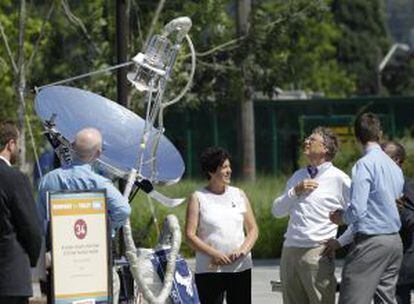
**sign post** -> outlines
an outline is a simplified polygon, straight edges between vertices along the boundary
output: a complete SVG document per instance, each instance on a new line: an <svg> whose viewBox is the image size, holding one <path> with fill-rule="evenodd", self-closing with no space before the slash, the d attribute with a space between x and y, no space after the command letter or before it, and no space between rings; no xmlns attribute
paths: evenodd
<svg viewBox="0 0 414 304"><path fill-rule="evenodd" d="M52 302L59 304L87 304L110 303L112 296L112 283L110 256L109 235L107 217L106 194L104 190L97 191L65 192L48 193L48 201L51 229L53 290L52 295Z"/></svg>

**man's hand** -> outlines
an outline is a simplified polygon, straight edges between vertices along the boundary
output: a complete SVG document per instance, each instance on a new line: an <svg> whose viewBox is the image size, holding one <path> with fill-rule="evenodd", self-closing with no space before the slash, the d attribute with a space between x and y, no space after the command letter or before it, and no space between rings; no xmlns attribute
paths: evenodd
<svg viewBox="0 0 414 304"><path fill-rule="evenodd" d="M398 198L397 197L396 202L397 208L400 213L403 209L407 201L407 199L403 196L402 196Z"/></svg>
<svg viewBox="0 0 414 304"><path fill-rule="evenodd" d="M299 196L305 193L309 193L313 191L318 187L318 183L315 181L311 179L304 179L295 186L294 185L294 189L296 196Z"/></svg>
<svg viewBox="0 0 414 304"><path fill-rule="evenodd" d="M339 226L344 225L345 223L343 219L343 210L339 209L337 210L329 213L329 217L330 221Z"/></svg>
<svg viewBox="0 0 414 304"><path fill-rule="evenodd" d="M333 238L328 240L324 243L325 247L322 253L321 252L321 256L325 256L330 258L334 258L336 250L340 249L341 247L340 243L335 239L334 240Z"/></svg>

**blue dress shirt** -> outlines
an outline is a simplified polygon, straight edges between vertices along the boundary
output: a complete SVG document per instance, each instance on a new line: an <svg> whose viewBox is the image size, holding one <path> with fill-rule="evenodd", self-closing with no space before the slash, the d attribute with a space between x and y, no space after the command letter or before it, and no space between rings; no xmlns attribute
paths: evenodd
<svg viewBox="0 0 414 304"><path fill-rule="evenodd" d="M344 214L344 220L348 225L353 224L353 233L357 232L369 235L398 233L401 225L399 214L396 205L396 199L402 195L404 180L403 175L401 170L391 158L383 152L378 144L371 144L366 149L365 154L361 159L357 161L352 170L351 199L350 205Z"/></svg>
<svg viewBox="0 0 414 304"><path fill-rule="evenodd" d="M39 204L38 204L40 216L43 221L43 228L46 229L48 219L46 193L48 191L78 190L106 189L108 214L110 221L112 231L122 226L130 215L131 209L127 199L123 197L123 196L110 180L92 171L91 165L83 163L74 163L73 165L62 168L55 169L44 176L41 180L39 187Z"/></svg>

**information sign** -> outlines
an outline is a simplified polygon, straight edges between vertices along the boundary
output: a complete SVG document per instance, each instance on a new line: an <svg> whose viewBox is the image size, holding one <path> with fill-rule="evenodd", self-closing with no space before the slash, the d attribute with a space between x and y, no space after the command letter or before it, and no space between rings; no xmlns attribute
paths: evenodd
<svg viewBox="0 0 414 304"><path fill-rule="evenodd" d="M48 194L48 202L51 226L53 297L53 302L58 304L89 303L87 304L109 303L111 296L111 272L109 250L106 197L105 191L98 191L76 192L57 192Z"/></svg>

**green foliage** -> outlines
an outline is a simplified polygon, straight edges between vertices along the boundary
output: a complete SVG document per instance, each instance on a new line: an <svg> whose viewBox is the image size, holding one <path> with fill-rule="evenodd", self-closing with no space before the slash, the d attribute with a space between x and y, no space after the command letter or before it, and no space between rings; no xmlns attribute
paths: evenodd
<svg viewBox="0 0 414 304"><path fill-rule="evenodd" d="M50 8L51 2L30 1L26 3L25 38L24 52L26 65L29 63L43 24L45 24L43 37L40 41L38 50L31 66L26 69L26 109L29 121L31 121L36 143L41 146L40 136L41 128L33 111L33 103L34 95L30 93L34 87L106 67L113 63L114 55L113 42L110 38L114 39L114 16L108 12L114 12L114 4L110 1L97 0L84 2L79 1L64 11L63 2L55 1L55 9L49 20L44 23L46 15ZM1 93L0 108L0 119L17 119L17 111L18 105L14 87L16 81L5 45L1 39L0 48L0 89ZM14 60L17 60L19 26L19 2L14 1L3 1L0 5L0 20L9 43ZM114 99L116 87L114 79L105 75L68 84L84 88ZM31 146L27 151L32 151Z"/></svg>
<svg viewBox="0 0 414 304"><path fill-rule="evenodd" d="M139 192L132 204L132 208L131 223L135 242L138 247L153 247L157 242L158 235L156 226L156 224L161 231L163 221L168 214L175 214L179 220L179 221L183 235L183 241L180 252L186 256L192 256L192 249L186 244L184 232L185 223L186 203L172 209L165 207L153 200L152 201L154 208L154 213L159 222L155 224L151 221L152 217L152 208L147 196L141 192ZM203 181L191 180L184 180L172 186L157 187L157 190L170 197L175 198L188 198L192 192L203 185Z"/></svg>
<svg viewBox="0 0 414 304"><path fill-rule="evenodd" d="M251 78L253 90L271 94L276 86L285 89L299 89L322 92L332 97L349 95L355 88L353 76L348 74L336 61L336 44L340 37L340 30L336 25L325 1L307 1L303 0L286 2L279 0L267 0L254 3L252 7L249 36L236 40L236 5L234 1L226 0L216 1L205 0L201 1L191 1L185 6L178 3L166 7L158 24L166 23L169 19L182 15L188 15L194 22L190 33L198 53L197 62L197 70L192 91L184 97L186 102L178 106L196 106L201 102L226 103L239 101L241 97L242 72L239 63L244 60ZM182 83L187 75L182 69L183 57L181 53L178 64L181 70L180 74L176 74L173 83L177 83L178 77ZM148 16L143 18L143 23L153 16L148 7L141 7ZM173 94L183 85L170 85ZM212 51L217 46L223 46Z"/></svg>
<svg viewBox="0 0 414 304"><path fill-rule="evenodd" d="M394 57L396 58L383 70L382 84L387 90L390 95L399 95L414 96L414 63L413 56L408 55L405 53L400 56L399 57L397 53Z"/></svg>
<svg viewBox="0 0 414 304"><path fill-rule="evenodd" d="M92 1L87 1L69 2L69 10L64 10L62 6L58 5L52 18L49 25L53 27L49 40L47 49L45 51L45 57L47 58L48 68L41 70L39 82L35 84L45 84L89 72L105 68L116 63L115 58L115 2L102 0L96 0ZM87 78L67 84L86 89L113 99L116 97L115 74L102 74L100 75Z"/></svg>
<svg viewBox="0 0 414 304"><path fill-rule="evenodd" d="M340 148L333 162L333 164L339 168L350 176L351 176L351 171L352 167L357 160L362 156L362 148L357 142L353 140L350 140L343 143L341 143Z"/></svg>
<svg viewBox="0 0 414 304"><path fill-rule="evenodd" d="M295 1L287 3L283 1L263 1L258 6L254 21L253 34L256 39L251 43L255 44L255 76L258 80L259 88L266 92L270 93L276 85L284 89L302 89L308 91L324 92L328 96L345 96L354 90L354 81L352 75L348 75L343 67L339 66L336 59L336 44L340 39L340 31L333 21L333 17L327 7L327 3L323 1Z"/></svg>
<svg viewBox="0 0 414 304"><path fill-rule="evenodd" d="M15 77L10 58L4 43L3 38L0 39L0 87L1 97L0 102L1 108L0 115L0 119L17 119L17 98L15 95ZM4 29L13 59L17 64L18 44L19 18L18 3L11 1L2 1L0 4L0 22ZM33 6L28 3L27 9L30 13L27 14L26 22L24 52L27 54L31 54L34 48L36 39L40 31L42 23L42 10L33 10ZM33 65L33 70L39 70L43 58L42 54L46 40L40 43L38 55L34 58ZM48 33L51 27L45 26L45 33ZM28 61L30 57L26 56L25 60ZM31 82L29 77L28 82Z"/></svg>
<svg viewBox="0 0 414 304"><path fill-rule="evenodd" d="M278 196L282 194L285 188L286 178L282 176L277 178L270 176L259 177L255 183L249 182L235 182L236 186L244 190L250 201L255 214L256 221L259 227L259 237L252 252L254 258L273 258L280 257L282 245L283 245L285 231L287 226L288 218L278 219L274 218L271 213L271 207L274 199Z"/></svg>
<svg viewBox="0 0 414 304"><path fill-rule="evenodd" d="M375 0L334 0L332 3L332 11L334 16L335 22L341 30L341 39L337 41L337 60L341 63L341 67L345 68L348 73L356 76L356 93L360 95L367 95L376 93L378 89L377 82L377 67L380 61L388 50L389 40L385 16L385 10L382 5L383 1Z"/></svg>
<svg viewBox="0 0 414 304"><path fill-rule="evenodd" d="M236 40L236 5L234 0L166 1L154 30L155 34L173 18L186 15L192 18L193 26L190 33L198 53L196 73L192 90L178 106L198 106L201 102L224 103L237 103L241 97L242 72L239 65L243 58L249 71L253 90L271 94L276 86L285 89L302 89L308 91L322 91L328 96L346 96L355 90L354 72L347 72L345 67L338 64L336 57L337 51L336 47L341 40L342 29L335 23L334 15L329 8L331 1L303 0L290 1L274 0L255 1L252 5L249 36ZM116 64L116 37L115 2L103 0L87 1L57 1L52 16L46 24L45 34L32 67L28 72L27 87L31 88ZM154 15L157 3L148 1L131 1L129 8L129 59L141 50ZM3 43L0 48L0 66L1 116L6 117L16 117L17 104L14 99L13 76ZM26 61L32 51L50 3L42 1L27 2ZM19 2L3 1L0 7L0 18L10 42L13 53L17 53ZM112 99L116 98L115 73L107 73L66 84L90 90ZM164 97L169 100L181 90L188 78L189 70L189 48L184 44L174 68L174 76ZM143 94L131 94L132 107L135 111L143 113Z"/></svg>
<svg viewBox="0 0 414 304"><path fill-rule="evenodd" d="M403 145L406 151L407 156L405 161L403 165L403 171L406 178L410 179L414 179L414 139L411 135L407 133L403 138L396 140L399 142Z"/></svg>

